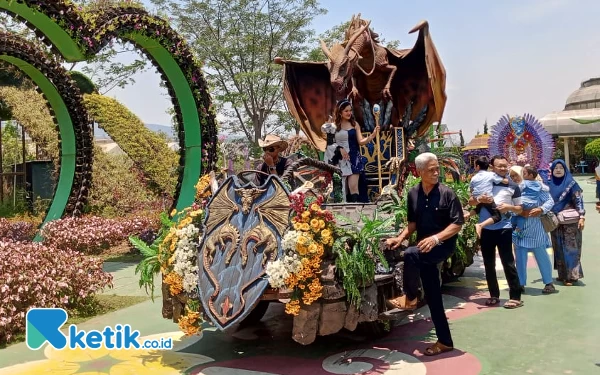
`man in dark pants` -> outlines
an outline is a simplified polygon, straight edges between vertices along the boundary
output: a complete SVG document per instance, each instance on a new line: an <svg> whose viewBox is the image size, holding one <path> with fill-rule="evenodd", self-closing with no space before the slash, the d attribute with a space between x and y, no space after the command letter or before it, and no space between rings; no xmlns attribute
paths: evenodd
<svg viewBox="0 0 600 375"><path fill-rule="evenodd" d="M407 226L398 237L388 239L386 243L392 249L397 247L416 230L417 236L417 246L409 247L404 253L404 286L407 302L405 306L396 306L405 309L411 309L416 307L420 275L426 300L428 304L438 340L435 344L426 349L424 354L430 356L453 350L453 343L443 304L438 264L444 261L455 251L457 236L464 222L463 212L461 204L455 193L449 187L439 184L439 164L436 156L431 153L424 153L417 156L415 160L416 167L421 177L421 182L410 190L407 200Z"/></svg>
<svg viewBox="0 0 600 375"><path fill-rule="evenodd" d="M497 248L510 290L509 299L503 307L510 309L521 307L523 303L521 299L521 289L514 258L512 243L513 226L509 218L504 218L499 222L488 226L483 229L480 242L482 255L484 262L486 277L490 296L485 305L492 306L498 304L500 294L495 265L496 261L495 253ZM509 180L507 184L501 183L493 185L493 197L482 196L477 200L471 197L469 203L471 204L495 202L498 209L501 213L511 212L518 214L522 211L521 200L521 192L518 185ZM491 159L491 164L494 172L502 177L508 176L509 169L508 160L504 156L498 155ZM490 217L489 212L482 210L479 219L480 223Z"/></svg>

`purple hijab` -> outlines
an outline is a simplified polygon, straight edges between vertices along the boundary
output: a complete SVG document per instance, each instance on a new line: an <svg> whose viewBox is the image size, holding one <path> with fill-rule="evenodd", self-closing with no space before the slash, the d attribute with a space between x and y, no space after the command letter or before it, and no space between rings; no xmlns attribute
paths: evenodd
<svg viewBox="0 0 600 375"><path fill-rule="evenodd" d="M572 192L578 191L581 192L582 190L573 177L567 168L566 163L561 159L557 159L552 164L550 168L550 178L548 182L550 193L555 203L552 210L555 214L561 211L572 201ZM559 178L555 177L553 172L558 163L562 165L565 171L564 177ZM572 184L573 184L568 192L566 189Z"/></svg>

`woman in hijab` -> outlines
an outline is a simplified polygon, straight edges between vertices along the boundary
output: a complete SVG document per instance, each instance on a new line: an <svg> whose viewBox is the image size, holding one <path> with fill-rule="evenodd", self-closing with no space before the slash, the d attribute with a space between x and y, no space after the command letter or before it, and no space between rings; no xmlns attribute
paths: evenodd
<svg viewBox="0 0 600 375"><path fill-rule="evenodd" d="M549 182L550 193L555 203L552 210L556 215L567 210L576 210L579 215L579 220L569 224L559 224L557 228L551 232L551 239L554 252L554 267L558 272L558 276L557 280L563 282L565 286L571 286L575 282L584 276L580 262L582 249L582 232L585 222L585 213L582 190L572 176L563 160L558 159L553 162L550 168L551 176Z"/></svg>

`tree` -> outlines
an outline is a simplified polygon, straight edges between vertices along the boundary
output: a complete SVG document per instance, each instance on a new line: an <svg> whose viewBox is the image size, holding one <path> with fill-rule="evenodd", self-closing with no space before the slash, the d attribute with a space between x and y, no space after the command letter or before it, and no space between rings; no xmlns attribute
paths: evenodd
<svg viewBox="0 0 600 375"><path fill-rule="evenodd" d="M221 126L223 130L244 134L250 142L255 143L266 133L281 131L283 126L280 121L290 124L282 94L282 68L272 62L276 56L289 59L306 56L308 52L308 42L314 34L309 25L314 17L327 12L314 0L185 0L181 1L163 0L151 0L154 4L168 13L177 29L187 39L201 61L205 62L205 75L212 88L213 99L219 112L222 116Z"/></svg>
<svg viewBox="0 0 600 375"><path fill-rule="evenodd" d="M488 134L488 128L487 119L486 119L483 126L483 134Z"/></svg>
<svg viewBox="0 0 600 375"><path fill-rule="evenodd" d="M600 158L600 138L595 138L597 139L591 140L587 143L585 147L585 151L586 155L595 157Z"/></svg>

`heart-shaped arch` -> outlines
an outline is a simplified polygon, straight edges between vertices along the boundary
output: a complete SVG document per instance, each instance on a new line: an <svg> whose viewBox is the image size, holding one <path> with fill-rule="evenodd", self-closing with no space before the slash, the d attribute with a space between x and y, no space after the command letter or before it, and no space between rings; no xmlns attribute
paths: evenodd
<svg viewBox="0 0 600 375"><path fill-rule="evenodd" d="M58 181L53 200L46 215L46 221L57 219L65 215L79 216L87 200L87 196L91 182L93 141L87 113L83 105L79 90L74 84L66 72L57 61L50 59L47 55L24 40L8 33L0 32L0 59L15 66L32 79L44 96L59 130L60 138L60 157L61 161Z"/></svg>
<svg viewBox="0 0 600 375"><path fill-rule="evenodd" d="M206 84L199 64L194 57L185 40L172 29L165 20L148 14L144 9L135 7L112 8L98 13L81 13L69 0L0 0L0 10L12 15L17 19L22 21L57 54L61 55L67 62L83 61L94 55L112 40L116 38L131 42L143 52L160 72L173 102L179 131L180 155L180 172L175 195L174 208L181 210L193 203L195 195L194 186L201 175L213 169L217 159L216 144L217 126ZM61 120L57 118L63 142L65 142L62 132Z"/></svg>

